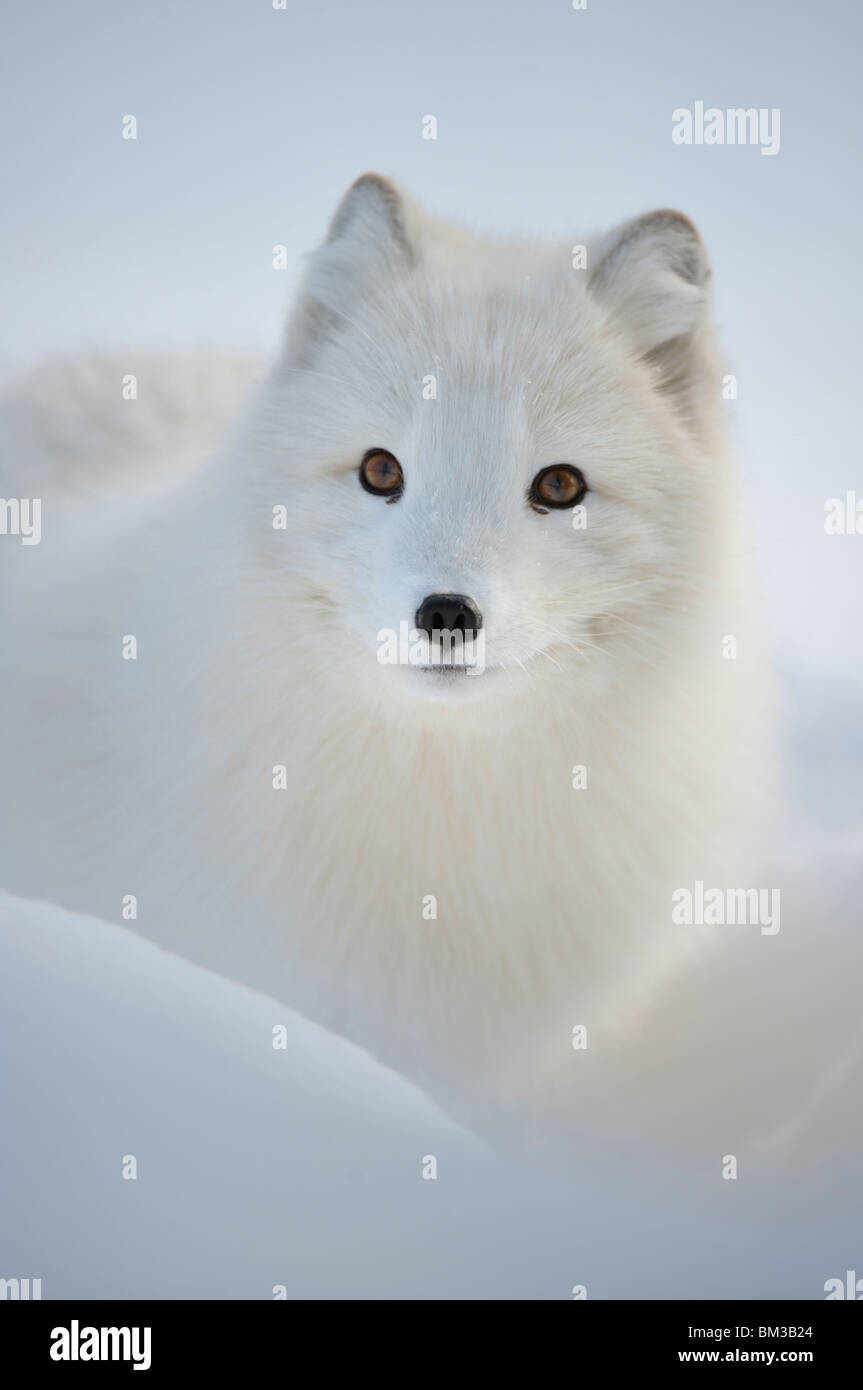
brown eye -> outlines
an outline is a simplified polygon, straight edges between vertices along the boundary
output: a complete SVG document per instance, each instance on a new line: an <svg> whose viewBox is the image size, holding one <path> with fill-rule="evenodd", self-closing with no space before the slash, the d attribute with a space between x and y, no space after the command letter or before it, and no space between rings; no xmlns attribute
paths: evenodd
<svg viewBox="0 0 863 1390"><path fill-rule="evenodd" d="M387 451L380 449L371 449L363 456L359 471L359 479L364 489L371 494L387 497L389 501L395 501L401 496L404 486L404 476L401 466L396 458Z"/></svg>
<svg viewBox="0 0 863 1390"><path fill-rule="evenodd" d="M533 480L528 496L531 505L539 509L548 508L571 508L582 500L587 491L587 485L581 472L577 467L567 464L556 464L542 469Z"/></svg>

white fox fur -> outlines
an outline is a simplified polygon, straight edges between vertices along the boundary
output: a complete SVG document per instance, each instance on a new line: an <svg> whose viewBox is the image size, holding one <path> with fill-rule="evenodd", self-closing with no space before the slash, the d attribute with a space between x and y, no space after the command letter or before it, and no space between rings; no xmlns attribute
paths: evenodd
<svg viewBox="0 0 863 1390"><path fill-rule="evenodd" d="M125 895L137 895L137 929L175 950L288 1001L409 1075L468 1124L572 1138L588 1123L629 1135L664 1123L640 1104L650 1053L670 1066L675 1036L653 1052L658 1007L698 986L710 996L712 961L748 933L747 961L774 946L753 928L682 927L671 922L671 893L698 880L724 887L762 886L753 853L772 775L772 700L739 532L737 479L726 449L705 250L681 214L657 212L587 244L587 268L573 269L572 247L492 240L434 220L388 182L370 174L351 188L310 265L280 355L212 454L251 369L202 357L156 364L130 354L76 370L71 417L61 371L45 368L6 403L16 491L45 497L42 545L25 549L2 537L7 585L4 833L6 886L119 921ZM378 632L409 622L426 593L469 594L484 612L486 674L448 680L376 660ZM541 466L575 463L588 481L584 530L567 510L534 511L525 494ZM392 505L358 485L362 454L379 445L403 465L405 495ZM87 462L98 445L124 477L87 483ZM121 401L122 376L138 371L138 401ZM21 417L36 444L22 470ZM571 1046L575 1026L588 1030L584 1055ZM137 638L137 660L121 659L125 636ZM573 788L573 767L586 768L586 787ZM273 788L276 767L287 768L287 788ZM273 527L277 507L287 508L287 529Z"/></svg>

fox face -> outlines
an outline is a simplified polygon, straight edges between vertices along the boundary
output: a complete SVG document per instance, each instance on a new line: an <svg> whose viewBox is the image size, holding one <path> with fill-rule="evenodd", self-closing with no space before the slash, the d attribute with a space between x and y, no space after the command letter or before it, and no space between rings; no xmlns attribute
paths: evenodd
<svg viewBox="0 0 863 1390"><path fill-rule="evenodd" d="M698 233L678 212L652 213L598 240L576 268L571 248L488 241L434 220L380 176L366 175L349 190L310 266L289 326L286 346L258 404L255 437L264 460L256 485L261 504L285 502L288 535L275 533L266 553L267 577L292 637L320 671L336 671L355 697L392 698L402 706L520 699L569 673L584 692L620 678L627 653L648 651L688 609L709 575L713 544L727 510L717 453L714 397L718 397L707 298L709 272Z"/></svg>

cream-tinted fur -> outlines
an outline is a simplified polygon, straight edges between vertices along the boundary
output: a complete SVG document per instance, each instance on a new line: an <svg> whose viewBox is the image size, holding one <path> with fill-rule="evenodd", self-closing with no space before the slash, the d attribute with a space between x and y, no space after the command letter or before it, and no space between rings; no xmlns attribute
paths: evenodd
<svg viewBox="0 0 863 1390"><path fill-rule="evenodd" d="M686 1048L714 1057L694 1003L743 970L775 978L759 928L682 927L671 922L671 894L680 886L771 887L754 852L772 776L772 701L737 518L738 488L723 438L720 370L714 353L706 257L694 228L678 214L656 213L587 243L587 268L572 268L572 247L488 240L433 220L385 181L369 175L350 190L311 263L280 355L228 427L250 368L205 357L138 364L139 400L121 403L121 377L136 370L135 354L74 369L48 368L12 390L5 412L16 491L46 496L43 545L2 550L7 592L4 833L6 886L119 920L124 895L137 895L137 929L173 949L289 1001L405 1072L467 1123L572 1141L587 1128L648 1143L675 1125L676 1143L721 1144L728 1127L720 1063L711 1100L687 1070ZM426 593L469 593L484 611L488 672L441 689L421 672L377 663L378 631L409 621ZM588 479L584 530L563 510L537 514L525 494L538 468L568 460ZM358 486L357 465L370 446L390 449L405 469L405 496L392 506ZM790 1111L757 1088L735 1111L738 1134L781 1128ZM770 1041L754 1008L736 1075L750 1074ZM89 476L90 440L105 440L122 477ZM38 440L21 472L22 415ZM121 659L124 636L137 638L137 660ZM587 1051L572 1050L575 1026L587 1027ZM573 767L585 767L587 786L573 789ZM277 507L287 508L287 529L272 526Z"/></svg>

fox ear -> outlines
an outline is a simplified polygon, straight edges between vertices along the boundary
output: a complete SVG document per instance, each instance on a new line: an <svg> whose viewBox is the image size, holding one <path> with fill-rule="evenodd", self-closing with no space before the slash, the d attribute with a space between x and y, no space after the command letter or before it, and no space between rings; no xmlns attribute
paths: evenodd
<svg viewBox="0 0 863 1390"><path fill-rule="evenodd" d="M702 388L714 382L713 341L709 310L710 271L704 246L693 223L681 212L661 209L630 221L609 234L600 243L588 287L625 327L638 354L654 367L658 386L674 397L685 413L695 415Z"/></svg>
<svg viewBox="0 0 863 1390"><path fill-rule="evenodd" d="M707 302L708 263L703 244L693 223L680 212L663 209L630 221L611 233L599 244L599 261L591 275L590 286L594 293L625 321L640 350L648 354L670 340L694 332L705 313Z"/></svg>
<svg viewBox="0 0 863 1390"><path fill-rule="evenodd" d="M384 299L390 292L394 278L408 270L416 258L406 224L411 211L395 185L377 173L367 173L358 178L344 195L332 219L325 241L310 257L308 269L288 327L286 353L291 364L308 366L320 345L343 329L347 319L362 315L362 304Z"/></svg>
<svg viewBox="0 0 863 1390"><path fill-rule="evenodd" d="M331 221L325 245L342 252L347 257L354 256L366 261L374 258L394 262L394 267L412 258L405 226L405 209L403 196L392 182L377 173L365 173L354 182L343 197Z"/></svg>

